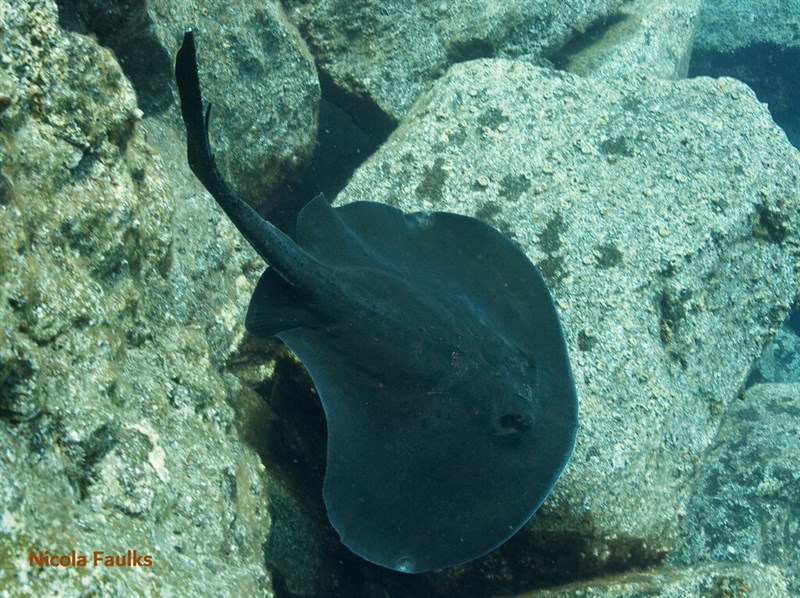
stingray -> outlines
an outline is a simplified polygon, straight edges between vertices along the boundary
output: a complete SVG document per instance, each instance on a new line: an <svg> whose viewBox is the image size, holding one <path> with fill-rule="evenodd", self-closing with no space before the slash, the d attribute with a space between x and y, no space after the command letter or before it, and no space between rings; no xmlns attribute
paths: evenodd
<svg viewBox="0 0 800 598"><path fill-rule="evenodd" d="M407 213L380 203L358 202L333 208L320 194L300 210L292 237L258 215L219 174L208 140L210 105L204 115L192 31L187 31L176 59L176 77L186 129L189 167L268 266L257 284L245 319L246 328L259 337L280 339L306 367L318 392L327 419L327 458L323 495L329 519L347 547L366 560L401 572L423 572L468 562L494 550L522 527L547 497L572 453L577 427L577 397L565 343L554 303L541 275L521 250L503 234L478 219L445 212Z"/></svg>

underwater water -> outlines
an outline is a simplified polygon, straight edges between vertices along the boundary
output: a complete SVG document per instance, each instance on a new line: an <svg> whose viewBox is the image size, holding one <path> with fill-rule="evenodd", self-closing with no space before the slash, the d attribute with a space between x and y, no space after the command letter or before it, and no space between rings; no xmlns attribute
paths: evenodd
<svg viewBox="0 0 800 598"><path fill-rule="evenodd" d="M289 0L104 3L98 0L0 1L0 595L187 595L386 598L470 596L790 596L800 594L800 338L798 237L800 233L800 2L600 0L590 3L476 0ZM175 55L189 26L197 36L203 100L211 104L210 145L225 181L280 233L258 236L255 252L209 194L187 164L187 141L174 74ZM250 334L244 324L250 322L268 338L283 332L287 344ZM340 305L319 305L335 287ZM325 487L331 463L338 477Z"/></svg>
<svg viewBox="0 0 800 598"><path fill-rule="evenodd" d="M798 26L797 3L775 3L769 7L757 2L744 0L740 2L718 3L706 3L701 14L701 25L689 68L689 76L732 77L747 83L761 101L767 105L774 120L785 132L790 142L796 147L800 147L800 46L797 34ZM798 330L799 311L793 311L771 345L765 347L763 358L754 368L747 385L762 382L800 382L800 360Z"/></svg>
<svg viewBox="0 0 800 598"><path fill-rule="evenodd" d="M689 68L689 76L732 77L747 83L762 102L766 103L772 116L795 147L800 147L800 46L797 42L797 5L793 3L776 3L770 9L755 2L707 3L715 6L707 8L701 17L701 29ZM760 382L800 382L800 344L798 324L798 311L793 311L773 343L764 349L764 357L755 367L748 384ZM740 36L737 41L736 16L740 27ZM715 34L715 29L724 29L724 34ZM728 37L727 43L721 43L720 38ZM727 14L721 14L729 3ZM759 26L752 26L755 20Z"/></svg>

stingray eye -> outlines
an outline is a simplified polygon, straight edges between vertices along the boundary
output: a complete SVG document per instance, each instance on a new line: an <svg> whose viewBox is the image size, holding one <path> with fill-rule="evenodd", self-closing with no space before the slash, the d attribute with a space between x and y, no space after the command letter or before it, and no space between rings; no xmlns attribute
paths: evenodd
<svg viewBox="0 0 800 598"><path fill-rule="evenodd" d="M521 434L531 426L532 422L532 418L528 416L518 413L508 413L501 416L498 420L496 430L496 434L500 436L508 436Z"/></svg>

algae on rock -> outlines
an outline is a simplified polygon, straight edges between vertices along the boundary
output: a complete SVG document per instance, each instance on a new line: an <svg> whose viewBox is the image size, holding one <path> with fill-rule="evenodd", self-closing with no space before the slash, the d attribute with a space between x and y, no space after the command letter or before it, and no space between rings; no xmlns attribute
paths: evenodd
<svg viewBox="0 0 800 598"><path fill-rule="evenodd" d="M241 328L212 326L216 313L200 310L188 319L174 314L175 297L195 291L174 286L174 270L193 266L191 257L173 254L172 205L176 193L159 157L148 147L136 126L141 117L133 90L110 52L87 37L59 29L55 3L24 0L4 6L0 52L0 190L0 432L3 455L0 467L0 585L13 594L203 592L270 593L270 582L261 551L269 526L261 463L237 438L224 381L212 363L211 344L229 346ZM29 553L69 554L73 550L91 556L94 550L124 556L129 549L153 556L153 565L133 573L125 567L30 567ZM195 284L215 287L238 314L247 298L234 284L252 255L229 242L225 273L195 271Z"/></svg>

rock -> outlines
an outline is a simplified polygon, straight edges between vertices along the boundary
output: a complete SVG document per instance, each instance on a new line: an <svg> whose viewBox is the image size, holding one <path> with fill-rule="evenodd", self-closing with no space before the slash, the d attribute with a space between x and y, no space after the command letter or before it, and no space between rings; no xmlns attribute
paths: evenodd
<svg viewBox="0 0 800 598"><path fill-rule="evenodd" d="M524 63L496 59L457 64L420 100L389 141L356 172L336 202L367 200L386 202L406 210L447 210L481 217L514 239L541 269L557 301L574 368L580 404L580 423L575 454L550 498L514 545L473 566L489 577L505 570L514 580L564 581L563 576L585 576L662 562L670 549L697 462L711 442L725 408L734 400L763 344L780 325L795 298L798 264L793 249L798 229L800 159L748 88L736 81L703 79L674 82L635 77L609 83L547 71Z"/></svg>
<svg viewBox="0 0 800 598"><path fill-rule="evenodd" d="M769 44L789 48L800 48L800 0L763 0L757 5L738 2L734 0L710 0L702 3L701 24L696 41L696 48L703 50L713 49L719 52L734 52L757 44Z"/></svg>
<svg viewBox="0 0 800 598"><path fill-rule="evenodd" d="M197 29L201 83L208 102L213 103L211 134L219 165L237 190L257 205L268 206L270 198L292 179L299 177L314 151L316 140L316 121L320 95L314 63L297 31L287 20L279 4L275 1L220 3L204 0L189 5L175 0L138 0L123 7L100 0L78 0L61 4L60 23L78 32L95 34L101 43L112 48L134 86L140 106L146 116L167 115L170 124L182 134L182 126L175 105L177 93L174 89L173 61L185 28Z"/></svg>
<svg viewBox="0 0 800 598"><path fill-rule="evenodd" d="M323 84L328 83L332 94L344 95L339 104L351 104L350 112L368 121L366 125L386 133L401 120L422 92L452 64L472 59L495 56L544 58L568 41L615 14L624 3L619 0L604 0L556 9L551 3L531 0L516 0L499 3L490 0L468 3L449 2L409 3L402 0L373 0L355 3L342 0L287 0L290 17L306 38L322 72Z"/></svg>
<svg viewBox="0 0 800 598"><path fill-rule="evenodd" d="M740 598L788 598L789 594L785 588L785 581L778 568L752 564L712 564L702 566L682 568L665 568L643 572L634 572L612 578L578 582L558 588L531 592L521 595L516 598L573 598L590 596L596 597L623 598L645 596L657 598L682 598L688 596L725 596Z"/></svg>
<svg viewBox="0 0 800 598"><path fill-rule="evenodd" d="M263 469L256 454L237 437L231 389L219 369L243 331L239 318L249 298L248 266L256 256L224 235L216 240L214 269L191 239L173 243L173 202L187 199L177 192L160 159L142 139L135 93L110 51L88 37L59 29L55 2L22 0L3 7L0 65L3 80L0 125L0 411L0 586L11 595L230 593L241 595L270 594L271 588L262 550L269 528ZM153 564L112 567L93 564L95 550L107 555L151 555ZM73 554L86 556L89 564L55 567L33 564L32 557ZM204 203L194 218L207 221ZM189 279L194 283L180 288L174 281Z"/></svg>
<svg viewBox="0 0 800 598"><path fill-rule="evenodd" d="M701 0L688 0L666 3L655 0L636 0L625 5L601 27L567 44L556 53L553 60L557 67L578 74L606 78L628 75L632 73L645 74L666 79L681 79L687 76L693 42L699 22Z"/></svg>
<svg viewBox="0 0 800 598"><path fill-rule="evenodd" d="M800 450L800 384L761 384L750 388L741 400L735 401L726 415L713 446L701 463L694 491L681 527L679 546L670 558L676 564L715 561L741 563L764 563L785 569L791 596L800 593Z"/></svg>

